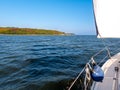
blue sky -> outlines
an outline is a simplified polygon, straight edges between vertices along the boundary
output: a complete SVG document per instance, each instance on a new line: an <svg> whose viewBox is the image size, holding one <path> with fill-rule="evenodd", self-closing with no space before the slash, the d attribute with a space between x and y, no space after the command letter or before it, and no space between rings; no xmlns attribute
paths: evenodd
<svg viewBox="0 0 120 90"><path fill-rule="evenodd" d="M89 34L93 34L97 33L95 31L94 21L92 4L92 0L0 0L0 26L3 27L15 27L34 28L38 28L49 29L53 29L65 32L69 32L77 34Z"/></svg>

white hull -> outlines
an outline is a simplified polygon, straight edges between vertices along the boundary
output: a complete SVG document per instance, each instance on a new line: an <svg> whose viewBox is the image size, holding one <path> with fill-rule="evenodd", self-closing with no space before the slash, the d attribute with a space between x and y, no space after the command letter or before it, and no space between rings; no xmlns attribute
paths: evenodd
<svg viewBox="0 0 120 90"><path fill-rule="evenodd" d="M105 63L102 67L102 69L104 72L104 78L102 82L93 82L93 84L91 90L120 90L120 69L119 71L120 67L120 53L117 54L107 61ZM115 72L115 67L119 67L116 69L118 69L118 73L116 70Z"/></svg>

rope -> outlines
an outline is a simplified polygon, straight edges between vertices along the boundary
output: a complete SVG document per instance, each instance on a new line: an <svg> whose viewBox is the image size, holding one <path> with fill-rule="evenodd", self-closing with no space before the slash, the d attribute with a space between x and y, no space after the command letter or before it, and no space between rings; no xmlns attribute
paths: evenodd
<svg viewBox="0 0 120 90"><path fill-rule="evenodd" d="M91 65L90 67L89 63L87 63L85 69L86 74L85 77L84 83L85 89L83 90L87 90L88 85L91 79L90 72ZM88 83L87 81L88 79Z"/></svg>
<svg viewBox="0 0 120 90"><path fill-rule="evenodd" d="M75 83L84 71L85 71L86 65L85 66L78 75L72 83L68 89L68 90L72 90L71 89ZM87 63L88 65L91 61L90 59L89 62Z"/></svg>
<svg viewBox="0 0 120 90"><path fill-rule="evenodd" d="M98 32L99 35L104 46L104 48L105 46L109 56L110 59L111 57L111 55L108 47L105 42L105 41L102 37L100 33Z"/></svg>
<svg viewBox="0 0 120 90"><path fill-rule="evenodd" d="M94 61L94 57L96 56L105 50L107 51L107 55L102 59L98 65L100 65L107 57L111 58L110 50L109 49L105 42L105 41L102 37L101 40L102 38L103 45L106 47L104 48L97 53L92 56L91 59L90 61L89 59L89 62L85 65L89 64L87 65L90 65L90 62ZM72 83L68 89L68 90L72 90L71 89L80 76L85 70L86 68L86 66L85 66L75 79ZM85 82L84 80L85 90L87 90L87 87L89 82L87 83L86 84L87 77L85 75ZM100 34L100 38L101 36Z"/></svg>
<svg viewBox="0 0 120 90"><path fill-rule="evenodd" d="M86 75L85 74L84 86L85 86L84 90L88 89L87 88L87 83L86 85L87 79Z"/></svg>
<svg viewBox="0 0 120 90"><path fill-rule="evenodd" d="M105 39L102 38L99 32L98 33L102 41L102 42L105 48L102 49L102 50L101 50L99 52L93 55L93 56L91 57L91 60L89 60L88 64L91 65L89 64L90 62L94 61L94 57L96 56L105 50L107 51L107 55L100 62L98 65L100 65L101 63L103 63L104 60L108 57L111 58L111 54L110 51L108 47L110 46L106 45L106 42ZM81 74L85 71L86 68L86 65L78 75L72 83L68 89L68 90L71 90L71 88L73 87L74 84L75 84L75 82L77 81ZM85 76L85 81L84 80L85 90L87 90L88 83L86 83L86 80L87 80L87 75ZM112 43L112 45L117 45ZM119 50L120 48L117 49L116 51ZM111 42L110 42L111 43ZM119 43L119 42L118 42ZM111 44L110 44L111 45ZM87 64L86 64L87 65ZM87 74L87 73L86 73Z"/></svg>
<svg viewBox="0 0 120 90"><path fill-rule="evenodd" d="M71 89L77 80L83 72L85 70L85 66L75 79L72 83L68 89L68 90L72 90Z"/></svg>

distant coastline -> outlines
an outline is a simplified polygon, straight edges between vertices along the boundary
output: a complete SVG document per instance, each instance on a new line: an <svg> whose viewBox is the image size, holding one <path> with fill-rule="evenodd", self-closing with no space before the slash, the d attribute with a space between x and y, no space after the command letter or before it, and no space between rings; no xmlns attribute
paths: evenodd
<svg viewBox="0 0 120 90"><path fill-rule="evenodd" d="M10 27L0 27L0 35L75 35L71 33L67 33L56 30L52 30L40 29L26 28Z"/></svg>

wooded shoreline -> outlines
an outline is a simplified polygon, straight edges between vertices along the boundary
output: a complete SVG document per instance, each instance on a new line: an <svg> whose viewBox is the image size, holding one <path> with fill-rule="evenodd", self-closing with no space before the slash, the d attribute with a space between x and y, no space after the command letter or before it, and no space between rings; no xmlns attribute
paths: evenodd
<svg viewBox="0 0 120 90"><path fill-rule="evenodd" d="M0 27L0 33L1 35L5 34L12 35L67 35L65 34L67 33L63 32L57 30L53 30L41 29L25 28L11 27Z"/></svg>

